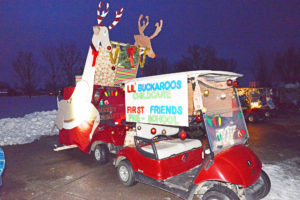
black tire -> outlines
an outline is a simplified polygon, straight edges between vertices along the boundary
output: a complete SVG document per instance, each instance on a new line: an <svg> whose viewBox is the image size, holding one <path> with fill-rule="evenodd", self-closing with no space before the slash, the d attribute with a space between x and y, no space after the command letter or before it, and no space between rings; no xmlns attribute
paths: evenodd
<svg viewBox="0 0 300 200"><path fill-rule="evenodd" d="M257 116L257 120L261 122L265 120L266 118L265 113L261 114Z"/></svg>
<svg viewBox="0 0 300 200"><path fill-rule="evenodd" d="M264 114L265 118L269 119L270 117L271 119L271 112L270 111L266 111Z"/></svg>
<svg viewBox="0 0 300 200"><path fill-rule="evenodd" d="M94 157L94 159L95 159L97 163L102 164L104 164L108 162L108 158L109 154L107 146L104 144L98 144L95 149L93 153Z"/></svg>
<svg viewBox="0 0 300 200"><path fill-rule="evenodd" d="M270 179L269 178L265 171L262 170L261 173L260 179L262 179L264 185L261 191L257 197L257 199L261 199L267 196L270 191L271 185Z"/></svg>
<svg viewBox="0 0 300 200"><path fill-rule="evenodd" d="M255 122L256 120L255 115L251 114L249 114L246 116L246 120L251 123Z"/></svg>
<svg viewBox="0 0 300 200"><path fill-rule="evenodd" d="M240 200L240 199L236 194L235 192L234 192L230 189L224 186L220 185L215 185L207 191L203 196L202 200Z"/></svg>
<svg viewBox="0 0 300 200"><path fill-rule="evenodd" d="M119 179L122 184L128 187L134 185L136 183L135 178L135 172L134 172L130 163L128 160L122 160L119 164L117 168L117 172L118 176Z"/></svg>

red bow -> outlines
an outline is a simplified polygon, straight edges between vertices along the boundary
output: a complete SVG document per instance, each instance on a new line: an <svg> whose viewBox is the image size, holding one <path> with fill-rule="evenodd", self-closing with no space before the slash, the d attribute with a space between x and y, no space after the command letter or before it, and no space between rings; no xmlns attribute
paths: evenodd
<svg viewBox="0 0 300 200"><path fill-rule="evenodd" d="M135 53L136 49L136 47L134 46L130 47L127 48L127 53L130 54L130 59L131 67L134 67L134 63L133 54Z"/></svg>
<svg viewBox="0 0 300 200"><path fill-rule="evenodd" d="M97 55L98 57L99 51L97 51L92 48L93 61L92 66L93 67L95 66Z"/></svg>

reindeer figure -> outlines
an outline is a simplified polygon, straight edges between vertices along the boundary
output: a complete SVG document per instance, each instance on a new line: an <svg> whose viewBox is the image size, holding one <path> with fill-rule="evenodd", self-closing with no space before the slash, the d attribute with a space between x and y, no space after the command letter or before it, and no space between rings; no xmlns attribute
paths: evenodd
<svg viewBox="0 0 300 200"><path fill-rule="evenodd" d="M144 33L145 28L149 25L149 17L147 16L145 17L147 21L145 23L144 19L141 26L141 21L143 17L143 15L141 14L138 21L138 27L140 35L134 35L135 43L134 45L137 46L143 47L149 49L146 53L148 57L153 58L154 58L157 56L154 52L151 45L151 40L158 35L161 31L163 24L163 20L160 20L160 23L157 22L155 25L156 27L156 29L152 36L145 36Z"/></svg>
<svg viewBox="0 0 300 200"><path fill-rule="evenodd" d="M70 131L70 133L74 133L74 130L81 125L83 121L87 121L92 123L93 127L88 131L87 136L90 140L95 129L98 125L100 121L99 113L92 103L91 103L93 91L96 60L98 56L100 48L107 50L109 53L111 50L111 46L109 38L109 32L113 27L117 25L123 13L123 8L120 9L120 11L116 11L114 20L112 24L108 27L103 26L102 22L108 13L110 4L106 3L106 8L101 13L102 2L100 2L97 11L97 15L98 25L93 27L93 34L84 69L83 73L82 78L76 85L75 89L71 97L67 100L61 100L58 104L58 113L54 125L61 131Z"/></svg>
<svg viewBox="0 0 300 200"><path fill-rule="evenodd" d="M109 31L118 24L119 21L122 16L123 12L123 8L120 9L120 11L116 11L115 16L115 18L113 22L108 28L104 26L103 25L103 20L106 16L108 13L109 9L109 5L110 4L106 3L106 9L101 12L101 6L102 8L103 4L101 1L98 6L97 13L98 26L94 26L93 29L94 33L92 39L87 58L86 63L82 77L82 81L87 81L89 86L89 92L86 96L89 102L91 102L94 83L94 78L96 69L95 64L96 66L96 60L99 54L99 49L107 51L105 52L110 52L112 48L110 42L109 35ZM75 87L74 96L76 93L76 89Z"/></svg>

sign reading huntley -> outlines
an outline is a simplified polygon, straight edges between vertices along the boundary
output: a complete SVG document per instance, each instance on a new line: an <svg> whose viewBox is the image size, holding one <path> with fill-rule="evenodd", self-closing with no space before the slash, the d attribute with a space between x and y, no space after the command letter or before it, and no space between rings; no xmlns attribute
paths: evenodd
<svg viewBox="0 0 300 200"><path fill-rule="evenodd" d="M132 80L125 85L126 115L126 120L130 122L136 122L156 124L166 125L183 126L188 126L188 99L187 78L186 74L177 74L169 76L156 76L152 77Z"/></svg>

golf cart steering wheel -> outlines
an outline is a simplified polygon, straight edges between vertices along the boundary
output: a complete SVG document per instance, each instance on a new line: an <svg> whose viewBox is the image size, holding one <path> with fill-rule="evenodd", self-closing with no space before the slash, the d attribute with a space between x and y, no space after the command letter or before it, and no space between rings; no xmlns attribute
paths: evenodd
<svg viewBox="0 0 300 200"><path fill-rule="evenodd" d="M160 140L166 139L170 138L166 135L157 135L153 137L152 140Z"/></svg>

